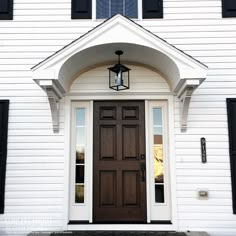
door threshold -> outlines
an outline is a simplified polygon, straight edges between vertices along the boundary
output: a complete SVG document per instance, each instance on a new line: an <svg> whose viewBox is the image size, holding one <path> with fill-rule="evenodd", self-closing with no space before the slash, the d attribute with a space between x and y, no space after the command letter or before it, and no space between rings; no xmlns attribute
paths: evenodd
<svg viewBox="0 0 236 236"><path fill-rule="evenodd" d="M167 220L165 221L166 220L161 220L151 221L150 223L146 222L97 222L91 223L88 221L77 221L73 220L68 222L68 225L74 225L78 224L79 225L84 224L88 224L92 225L97 224L106 224L104 225L109 224L109 225L112 224L131 224L129 225L136 224L141 224L145 225L150 224L172 224L172 222Z"/></svg>

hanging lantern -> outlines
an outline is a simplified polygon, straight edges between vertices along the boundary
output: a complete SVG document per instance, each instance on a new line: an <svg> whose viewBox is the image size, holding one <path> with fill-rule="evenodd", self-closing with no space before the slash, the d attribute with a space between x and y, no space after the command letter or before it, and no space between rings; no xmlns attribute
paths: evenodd
<svg viewBox="0 0 236 236"><path fill-rule="evenodd" d="M123 53L123 51L119 50L114 53L117 55L118 55L118 64L117 64L112 67L108 68L109 72L109 87L112 89L117 91L129 89L129 83L130 85L129 78L129 73L130 69L120 63L120 55L124 54Z"/></svg>

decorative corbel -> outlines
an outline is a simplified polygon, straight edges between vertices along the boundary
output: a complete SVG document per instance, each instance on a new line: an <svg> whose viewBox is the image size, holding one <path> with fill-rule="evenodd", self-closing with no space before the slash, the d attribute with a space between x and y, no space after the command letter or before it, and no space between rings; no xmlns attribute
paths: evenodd
<svg viewBox="0 0 236 236"><path fill-rule="evenodd" d="M186 132L187 130L188 115L190 103L192 96L193 93L198 86L202 83L203 79L183 79L180 84L176 87L175 91L177 94L177 96L180 100L181 105L180 103L181 127L181 132Z"/></svg>
<svg viewBox="0 0 236 236"><path fill-rule="evenodd" d="M45 91L47 93L48 99L50 106L52 118L53 131L54 133L58 133L59 131L59 102L60 98L58 96L54 91L49 88L46 88Z"/></svg>
<svg viewBox="0 0 236 236"><path fill-rule="evenodd" d="M188 115L189 107L191 99L194 89L191 87L187 87L181 96L180 98L179 96L180 101L181 105L180 103L181 125L181 132L185 132L187 131L187 127Z"/></svg>
<svg viewBox="0 0 236 236"><path fill-rule="evenodd" d="M63 95L64 91L54 80L38 80L37 82L42 89L46 92L50 106L52 119L53 131L54 133L58 133L59 131L59 102Z"/></svg>

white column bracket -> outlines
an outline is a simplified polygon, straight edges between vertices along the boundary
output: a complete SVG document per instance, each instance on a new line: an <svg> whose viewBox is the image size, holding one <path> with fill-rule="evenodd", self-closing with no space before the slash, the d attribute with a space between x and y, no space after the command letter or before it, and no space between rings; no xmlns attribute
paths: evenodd
<svg viewBox="0 0 236 236"><path fill-rule="evenodd" d="M175 90L175 92L180 101L180 113L181 119L180 117L181 128L181 132L185 132L187 131L188 121L188 116L190 103L193 93L199 86L203 81L205 79L183 79L182 78L181 83L178 84Z"/></svg>
<svg viewBox="0 0 236 236"><path fill-rule="evenodd" d="M46 92L48 99L50 107L52 119L53 132L56 133L60 132L59 131L59 108L60 110L59 103L60 99L62 98L65 92L63 88L53 80L37 80L38 85Z"/></svg>
<svg viewBox="0 0 236 236"><path fill-rule="evenodd" d="M180 103L180 107L181 121L181 132L185 132L187 131L187 127L188 115L189 107L191 99L194 89L190 87L188 87L182 95L183 96L179 97L181 105Z"/></svg>

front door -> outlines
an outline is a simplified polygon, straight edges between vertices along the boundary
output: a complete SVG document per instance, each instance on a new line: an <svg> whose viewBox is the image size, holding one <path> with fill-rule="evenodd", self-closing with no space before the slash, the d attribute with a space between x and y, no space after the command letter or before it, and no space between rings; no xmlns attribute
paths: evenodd
<svg viewBox="0 0 236 236"><path fill-rule="evenodd" d="M118 223L131 223L146 222L146 180L145 141L145 114L144 101L96 101L94 104L94 135L93 139L94 145L94 156L93 207L93 221L103 223L109 222Z"/></svg>

